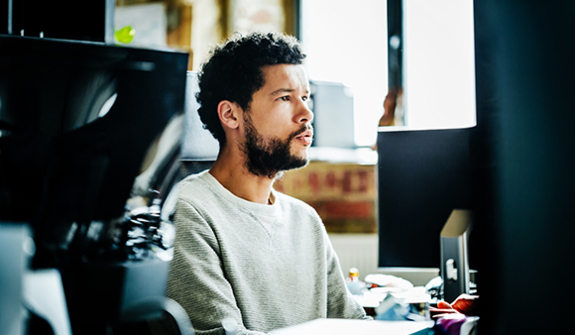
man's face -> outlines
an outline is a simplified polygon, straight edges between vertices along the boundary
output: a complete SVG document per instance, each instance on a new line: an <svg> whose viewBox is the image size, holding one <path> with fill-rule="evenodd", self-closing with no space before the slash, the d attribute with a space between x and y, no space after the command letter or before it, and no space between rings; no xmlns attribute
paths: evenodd
<svg viewBox="0 0 575 335"><path fill-rule="evenodd" d="M308 149L312 142L313 132L311 125L313 114L307 106L307 101L309 97L309 85L305 71L302 65L281 64L262 67L265 82L262 88L253 94L252 101L249 108L244 114L244 121L245 141L243 149L247 156L246 164L248 169L252 174L273 178L278 172L301 167L306 165L308 161Z"/></svg>

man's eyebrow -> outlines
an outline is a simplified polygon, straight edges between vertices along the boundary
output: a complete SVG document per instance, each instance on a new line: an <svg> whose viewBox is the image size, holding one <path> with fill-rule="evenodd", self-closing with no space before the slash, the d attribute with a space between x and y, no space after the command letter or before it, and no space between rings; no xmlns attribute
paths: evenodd
<svg viewBox="0 0 575 335"><path fill-rule="evenodd" d="M290 93L294 91L295 91L295 89L281 88L272 92L271 95L276 95L284 93Z"/></svg>
<svg viewBox="0 0 575 335"><path fill-rule="evenodd" d="M270 95L275 96L273 95L278 95L284 93L290 93L295 91L295 89L284 88L280 88L272 92ZM306 94L309 94L309 90L306 90Z"/></svg>

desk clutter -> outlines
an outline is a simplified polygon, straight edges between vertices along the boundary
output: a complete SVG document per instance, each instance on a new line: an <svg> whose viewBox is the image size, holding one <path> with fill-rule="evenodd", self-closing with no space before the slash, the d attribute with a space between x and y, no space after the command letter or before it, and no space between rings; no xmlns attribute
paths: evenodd
<svg viewBox="0 0 575 335"><path fill-rule="evenodd" d="M439 316L432 316L431 310L437 311L438 304L441 300L443 283L441 277L432 278L426 286L415 286L410 282L397 276L382 274L368 274L363 281L359 279L359 271L355 268L350 268L347 283L348 289L356 299L376 321L391 321L412 322L422 325L432 325L423 327L415 332L400 332L396 334L444 335L469 335L476 334L479 317L456 312L443 314Z"/></svg>

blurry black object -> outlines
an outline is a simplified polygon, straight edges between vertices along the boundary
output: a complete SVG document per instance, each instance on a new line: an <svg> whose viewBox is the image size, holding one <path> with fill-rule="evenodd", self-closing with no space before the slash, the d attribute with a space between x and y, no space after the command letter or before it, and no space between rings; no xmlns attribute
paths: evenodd
<svg viewBox="0 0 575 335"><path fill-rule="evenodd" d="M187 54L109 46L93 43L78 43L0 36L0 118L2 135L0 139L0 218L32 223L37 244L53 248L70 247L70 226L75 222L79 233L94 221L106 222L123 217L127 200L133 196L134 182L165 128L183 111ZM144 190L141 195L151 206L151 199L165 197L166 190ZM161 187L162 178L168 173L158 168L159 177L149 182L149 188ZM115 103L104 117L102 108L108 100L115 97ZM175 145L171 156L176 156L180 145Z"/></svg>
<svg viewBox="0 0 575 335"><path fill-rule="evenodd" d="M0 5L0 34L53 38L111 43L114 41L114 13L116 0L84 0L81 4L73 0L46 1L36 0L1 0Z"/></svg>
<svg viewBox="0 0 575 335"><path fill-rule="evenodd" d="M188 54L178 52L119 47L90 42L76 42L0 35L0 221L30 222L37 248L32 268L56 267L61 271L74 333L83 322L122 322L124 317L141 306L124 306L126 294L156 301L162 298L169 259L158 256L160 251L170 247L162 232L170 229L169 214L164 205L176 180L180 151ZM101 306L102 318L87 314L87 306ZM154 302L141 316L158 310L162 302ZM109 295L97 295L98 290L108 290ZM126 292L125 287L134 287L135 292ZM155 276L153 280L144 276L151 273Z"/></svg>

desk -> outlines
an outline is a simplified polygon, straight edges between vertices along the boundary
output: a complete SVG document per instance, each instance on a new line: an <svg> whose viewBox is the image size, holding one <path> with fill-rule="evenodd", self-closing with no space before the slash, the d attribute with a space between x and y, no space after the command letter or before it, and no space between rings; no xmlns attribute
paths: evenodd
<svg viewBox="0 0 575 335"><path fill-rule="evenodd" d="M272 335L319 335L323 334L336 335L362 334L375 335L381 334L408 335L413 334L419 331L432 328L434 325L434 321L424 321L420 322L406 321L390 321L339 319L318 319L312 321L276 330L270 333Z"/></svg>

